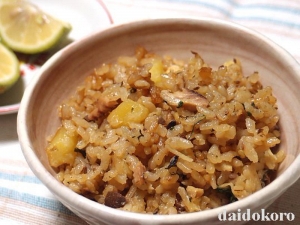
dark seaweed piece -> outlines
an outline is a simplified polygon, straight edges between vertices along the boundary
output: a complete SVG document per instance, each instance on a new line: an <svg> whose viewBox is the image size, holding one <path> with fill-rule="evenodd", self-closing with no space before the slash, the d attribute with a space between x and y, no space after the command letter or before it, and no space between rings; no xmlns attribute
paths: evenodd
<svg viewBox="0 0 300 225"><path fill-rule="evenodd" d="M190 140L192 136L195 129L195 126L201 122L201 121L207 117L204 116L203 118L199 120L194 124L191 132L188 138L188 140ZM213 131L212 130L212 132L213 132Z"/></svg>
<svg viewBox="0 0 300 225"><path fill-rule="evenodd" d="M179 101L177 107L177 108L181 108L183 105L184 104L183 101Z"/></svg>
<svg viewBox="0 0 300 225"><path fill-rule="evenodd" d="M217 187L216 191L217 190L220 193L224 194L229 200L230 204L231 203L239 200L236 198L232 192L231 187L232 186L227 185L229 186L221 187Z"/></svg>
<svg viewBox="0 0 300 225"><path fill-rule="evenodd" d="M75 148L74 151L80 153L81 153L81 154L85 159L86 157L86 151L83 149L81 149Z"/></svg>
<svg viewBox="0 0 300 225"><path fill-rule="evenodd" d="M166 127L168 129L173 129L176 124L177 126L177 122L175 120L171 120L173 121L170 121Z"/></svg>
<svg viewBox="0 0 300 225"><path fill-rule="evenodd" d="M178 160L178 156L177 155L173 157L172 157L169 164L166 169L170 169L172 167L176 166Z"/></svg>
<svg viewBox="0 0 300 225"><path fill-rule="evenodd" d="M136 93L137 91L137 89L133 87L130 89L130 93Z"/></svg>
<svg viewBox="0 0 300 225"><path fill-rule="evenodd" d="M139 139L144 136L141 130L139 130L140 135L137 137Z"/></svg>
<svg viewBox="0 0 300 225"><path fill-rule="evenodd" d="M178 213L182 213L186 211L184 205L182 204L182 200L180 195L177 193L176 196L175 203L174 205L177 210Z"/></svg>

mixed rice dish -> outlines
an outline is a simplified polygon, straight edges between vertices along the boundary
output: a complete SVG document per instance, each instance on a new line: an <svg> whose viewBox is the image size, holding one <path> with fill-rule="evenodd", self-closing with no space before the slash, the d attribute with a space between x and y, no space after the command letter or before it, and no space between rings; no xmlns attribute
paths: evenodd
<svg viewBox="0 0 300 225"><path fill-rule="evenodd" d="M61 125L55 134L49 138L47 148L49 162L57 174L57 179L72 190L92 200L113 208L134 212L156 214L174 214L194 212L215 208L247 197L270 183L274 174L285 157L284 151L278 148L280 141L279 119L276 100L272 93L272 87L263 87L259 80L259 73L255 71L246 77L243 73L241 63L237 58L226 62L215 69L206 64L198 53L191 51L191 59L183 61L169 56L162 56L149 52L144 48L138 46L133 56L120 56L116 62L99 66L90 74L72 96L59 106L59 114Z"/></svg>

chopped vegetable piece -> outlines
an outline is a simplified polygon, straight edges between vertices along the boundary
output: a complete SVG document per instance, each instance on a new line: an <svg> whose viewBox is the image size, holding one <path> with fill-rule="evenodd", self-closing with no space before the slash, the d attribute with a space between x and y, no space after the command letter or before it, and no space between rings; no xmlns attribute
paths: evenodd
<svg viewBox="0 0 300 225"><path fill-rule="evenodd" d="M161 82L162 78L161 79L161 75L164 71L163 68L163 64L161 60L155 59L153 62L153 64L150 70L149 71L151 75L151 78L150 79L156 84L160 82Z"/></svg>
<svg viewBox="0 0 300 225"><path fill-rule="evenodd" d="M123 126L127 126L130 123L139 123L143 122L148 115L149 111L146 107L139 103L129 99L128 99L123 102L115 109L110 113L107 119L107 120L112 127L115 128Z"/></svg>
<svg viewBox="0 0 300 225"><path fill-rule="evenodd" d="M186 89L182 89L182 91L178 91L173 93L167 90L162 90L160 94L162 99L168 103L170 105L178 108L183 107L188 110L192 111L196 111L196 107L199 106L205 107L208 105L208 101L205 97L198 93L197 92Z"/></svg>
<svg viewBox="0 0 300 225"><path fill-rule="evenodd" d="M75 151L76 146L78 141L78 137L77 133L70 133L72 132L66 130L64 127L60 127L57 131L50 143L47 149L47 154L49 159L50 165L57 168L61 165L66 164L72 165L75 159L77 153Z"/></svg>

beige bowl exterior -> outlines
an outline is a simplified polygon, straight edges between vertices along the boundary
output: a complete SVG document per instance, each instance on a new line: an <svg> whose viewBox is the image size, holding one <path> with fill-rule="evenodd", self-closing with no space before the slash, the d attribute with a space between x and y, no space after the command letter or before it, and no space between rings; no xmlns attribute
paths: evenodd
<svg viewBox="0 0 300 225"><path fill-rule="evenodd" d="M87 37L70 45L52 57L41 69L27 88L23 97L18 115L18 133L20 142L25 158L34 173L57 198L61 202L76 214L91 224L186 224L225 224L218 219L218 215L224 211L228 212L236 212L239 208L242 212L250 208L252 213L268 206L299 178L300 174L299 140L300 128L300 121L298 117L300 110L300 103L298 99L300 95L300 67L297 63L288 53L268 39L252 31L238 25L218 20L204 18L199 20L177 19L165 19L142 21L115 26ZM128 212L110 208L87 199L73 192L56 180L53 172L48 163L45 150L46 146L46 138L57 129L59 122L57 114L57 107L62 101L71 95L89 72L102 63L115 61L118 56L133 54L136 46L142 46L151 51L162 54L166 53L180 59L191 57L191 51L197 51L207 63L216 68L225 61L234 57L240 59L246 76L255 71L260 71L262 83L273 87L274 94L278 99L280 118L280 124L282 131L282 141L280 148L285 150L288 155L280 167L278 177L269 185L251 196L232 204L215 209L201 212L177 215L147 215ZM235 222L239 224L243 222Z"/></svg>

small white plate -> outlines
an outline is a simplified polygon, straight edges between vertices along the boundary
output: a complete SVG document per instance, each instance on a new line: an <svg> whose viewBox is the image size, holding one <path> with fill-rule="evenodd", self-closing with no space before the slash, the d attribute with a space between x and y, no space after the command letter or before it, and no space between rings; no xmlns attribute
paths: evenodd
<svg viewBox="0 0 300 225"><path fill-rule="evenodd" d="M112 18L104 3L100 0L90 0L86 1L80 0L38 0L28 0L39 7L50 15L67 22L71 24L72 29L68 36L68 41L71 42L80 39L89 34L98 30L106 28L113 23ZM0 95L0 115L15 113L18 111L20 102L26 87L39 68L54 52L49 52L36 55L27 55L17 54L18 57L21 63L21 76L17 83L12 88Z"/></svg>

